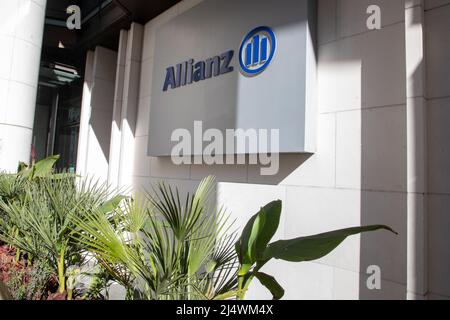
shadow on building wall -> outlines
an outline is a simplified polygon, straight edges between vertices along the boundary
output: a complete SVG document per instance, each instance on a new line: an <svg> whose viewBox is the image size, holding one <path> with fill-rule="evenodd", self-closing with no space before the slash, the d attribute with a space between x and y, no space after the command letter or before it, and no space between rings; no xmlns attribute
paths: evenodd
<svg viewBox="0 0 450 320"><path fill-rule="evenodd" d="M383 231L363 234L360 241L360 272L359 299L406 299L407 265L407 121L406 97L405 26L403 21L393 25L383 27L380 31L370 31L363 41L365 42L361 57L361 198L361 225L386 224L398 232L398 236ZM370 266L379 266L381 273L381 289L369 289L368 282L372 282L368 270Z"/></svg>

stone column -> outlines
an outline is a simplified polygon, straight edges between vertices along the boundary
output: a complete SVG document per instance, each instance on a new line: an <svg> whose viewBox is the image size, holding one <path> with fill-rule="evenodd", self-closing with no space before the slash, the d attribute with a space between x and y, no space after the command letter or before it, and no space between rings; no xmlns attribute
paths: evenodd
<svg viewBox="0 0 450 320"><path fill-rule="evenodd" d="M45 17L46 0L0 0L0 41L1 45L0 56L0 171L15 171L19 161L29 162L37 92L41 51Z"/></svg>
<svg viewBox="0 0 450 320"><path fill-rule="evenodd" d="M78 149L77 170L77 174L90 177L98 180L101 182L107 182L109 166L111 131L113 116L114 95L115 87L115 77L117 65L117 52L98 46L94 50L87 53L82 103Z"/></svg>

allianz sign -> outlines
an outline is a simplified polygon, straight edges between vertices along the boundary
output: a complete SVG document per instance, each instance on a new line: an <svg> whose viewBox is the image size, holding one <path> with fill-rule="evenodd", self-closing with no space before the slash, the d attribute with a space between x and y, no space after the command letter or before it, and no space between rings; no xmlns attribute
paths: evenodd
<svg viewBox="0 0 450 320"><path fill-rule="evenodd" d="M164 92L184 86L232 72L235 71L232 62L234 55L234 50L230 50L218 55L207 59L203 61L197 61L190 59L175 66L171 66L166 69L166 75L163 87ZM249 77L256 76L265 70L273 59L276 49L276 38L274 33L271 28L263 26L251 30L244 38L241 44L239 52L239 58L240 70L243 75Z"/></svg>

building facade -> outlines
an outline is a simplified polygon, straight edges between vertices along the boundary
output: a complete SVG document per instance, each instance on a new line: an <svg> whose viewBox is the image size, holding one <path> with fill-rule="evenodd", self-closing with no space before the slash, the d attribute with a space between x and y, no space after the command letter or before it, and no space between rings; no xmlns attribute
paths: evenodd
<svg viewBox="0 0 450 320"><path fill-rule="evenodd" d="M278 174L263 176L257 164L228 165L174 164L170 157L148 157L149 133L154 100L152 87L157 61L158 32L162 27L205 2L217 0L182 0L148 22L134 22L127 28L120 30L117 49L94 45L86 51L77 143L76 172L84 176L93 176L117 187L131 187L136 191L149 188L152 183L164 180L176 185L184 192L191 192L205 176L213 175L217 177L216 202L228 208L240 228L262 205L277 198L283 201L282 222L276 238L289 238L357 225L386 224L399 232L398 236L385 233L366 234L348 239L331 254L317 261L297 264L276 261L264 267L286 288L286 299L450 299L450 282L446 274L450 267L450 175L447 165L450 161L450 150L448 146L450 110L450 0L317 0L314 18L316 23L315 50L315 95L315 151L308 153L281 153ZM29 161L35 120L36 93L38 85L39 61L46 1L25 0L15 1L0 0L1 25L0 98L0 169L14 172L18 161ZM367 10L373 4L381 9L381 29L369 30L367 23L370 14ZM381 274L381 289L370 289L367 284L373 266L379 267ZM271 298L256 282L248 293L251 298L261 299ZM290 28L287 22L276 28Z"/></svg>

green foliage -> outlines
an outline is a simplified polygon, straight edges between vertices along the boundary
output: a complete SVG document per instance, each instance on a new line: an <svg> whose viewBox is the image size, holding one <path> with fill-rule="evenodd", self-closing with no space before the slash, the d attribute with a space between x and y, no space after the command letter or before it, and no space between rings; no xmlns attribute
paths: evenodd
<svg viewBox="0 0 450 320"><path fill-rule="evenodd" d="M276 280L271 276L263 273L259 271L267 262L273 258L291 262L296 262L309 261L319 259L330 253L349 236L365 232L374 231L382 229L396 233L391 228L381 225L368 226L343 229L311 236L297 238L289 240L282 240L274 242L270 244L269 243L278 228L282 206L282 202L279 200L268 204L250 219L244 229L239 240L235 243L235 249L239 258L240 263L238 277L238 281L239 285L237 298L242 300L254 276L272 293L274 299L280 299L284 294L284 290Z"/></svg>
<svg viewBox="0 0 450 320"><path fill-rule="evenodd" d="M0 215L0 240L18 249L18 259L21 251L32 257L38 257L47 261L54 273L58 274L59 293L65 292L67 278L71 276L66 273L67 267L74 265L83 265L85 261L85 254L81 245L72 239L71 234L78 227L72 223L72 216L80 216L84 213L97 210L107 204L109 193L106 186L84 179L80 179L71 174L64 173L54 174L52 167L59 157L55 156L39 162L30 167L21 164L18 175L0 175Z"/></svg>
<svg viewBox="0 0 450 320"><path fill-rule="evenodd" d="M52 270L45 260L40 259L35 261L32 267L16 269L12 269L8 280L6 283L12 294L12 299L17 300L40 300L45 296L47 285L52 275Z"/></svg>
<svg viewBox="0 0 450 320"><path fill-rule="evenodd" d="M94 268L94 272L87 272L83 275L90 277L90 282L81 299L98 300L107 300L109 296L108 295L108 290L111 283L113 279L107 271L101 265L97 264Z"/></svg>
<svg viewBox="0 0 450 320"><path fill-rule="evenodd" d="M0 174L0 200L8 203L12 201L18 200L24 192L26 181L25 179L19 176L10 174Z"/></svg>
<svg viewBox="0 0 450 320"><path fill-rule="evenodd" d="M278 300L282 298L284 294L284 290L274 277L264 273L255 271L253 274L260 282L263 285L270 291L273 296L273 300Z"/></svg>
<svg viewBox="0 0 450 320"><path fill-rule="evenodd" d="M100 186L81 180L78 187L71 178L55 180L43 180L38 183L29 184L25 192L25 199L7 204L0 200L0 207L8 216L8 222L0 222L0 239L34 256L47 257L59 276L60 292L65 292L65 271L68 266L83 264L82 246L72 240L70 235L77 227L72 223L71 216L78 215L94 210L102 205L108 195L105 189Z"/></svg>
<svg viewBox="0 0 450 320"><path fill-rule="evenodd" d="M236 258L233 248L234 239L230 241L230 236L226 235L229 228L227 216L224 211L211 209L211 196L214 186L214 179L210 177L202 181L193 195L188 195L182 203L178 190L170 187L163 183L158 184L144 199L135 199L127 198L115 203L116 209L106 216L101 210L82 214L86 219L74 218L79 229L74 233L74 238L95 255L101 264L115 280L127 288L128 298L147 299L213 299L236 288Z"/></svg>
<svg viewBox="0 0 450 320"><path fill-rule="evenodd" d="M391 228L381 225L374 225L372 226L358 227L339 230L306 237L301 237L289 240L283 240L277 241L269 245L264 252L263 260L258 261L260 265L273 258L293 262L309 261L319 259L331 252L349 236L364 232L366 232L384 229L396 233Z"/></svg>
<svg viewBox="0 0 450 320"><path fill-rule="evenodd" d="M47 178L52 176L53 172L53 167L59 159L59 155L54 155L40 161L34 164L29 167L24 163L20 163L18 167L18 175L27 178L31 180L39 178Z"/></svg>
<svg viewBox="0 0 450 320"><path fill-rule="evenodd" d="M393 232L389 227L381 225L367 226L338 230L311 236L270 242L278 229L282 208L282 201L274 201L261 208L248 222L238 238L224 209L214 206L214 178L208 177L202 180L195 192L181 200L179 191L161 182L142 198L111 194L106 186L66 173L55 173L53 167L59 156L52 156L30 166L20 163L17 174L0 174L0 240L16 248L16 261L26 256L29 269L12 272L8 284L15 299L40 299L50 277L58 280L58 295L86 299L103 299L107 297L107 288L112 280L126 287L128 299L243 299L254 277L270 291L274 299L283 298L284 290L274 277L260 270L271 259L293 262L311 261L322 258L333 250L351 235L383 229ZM76 291L78 277L89 262L95 264L90 285L86 290Z"/></svg>
<svg viewBox="0 0 450 320"><path fill-rule="evenodd" d="M245 274L249 271L251 267L256 261L261 259L266 247L278 228L281 212L281 201L275 201L268 204L264 207L248 221L236 246L236 250L241 264L241 273Z"/></svg>

